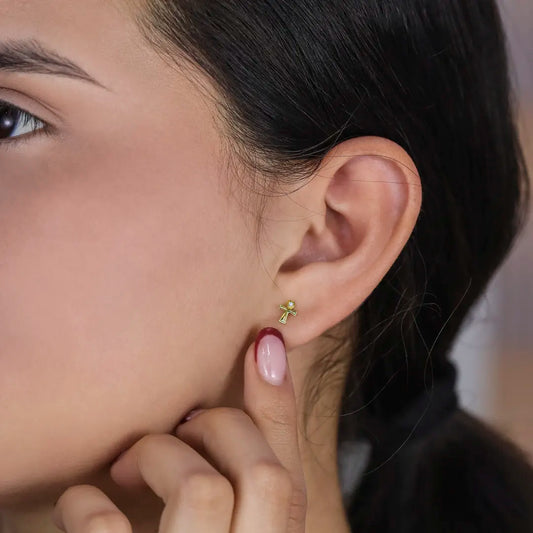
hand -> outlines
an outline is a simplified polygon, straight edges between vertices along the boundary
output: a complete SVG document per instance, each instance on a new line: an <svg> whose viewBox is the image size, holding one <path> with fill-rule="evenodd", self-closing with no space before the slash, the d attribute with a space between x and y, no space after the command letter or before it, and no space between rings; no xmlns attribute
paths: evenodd
<svg viewBox="0 0 533 533"><path fill-rule="evenodd" d="M254 342L246 352L244 363L244 409L221 407L202 410L176 428L174 434L147 434L123 453L111 467L110 475L117 484L126 487L150 487L165 503L159 526L158 533L304 533L307 504L305 481L299 453L296 420L296 405L292 379L287 365L286 376L281 385L270 384L262 378L254 357ZM105 531L111 533L132 533L132 526L127 518L101 490L91 485L77 485L68 488L57 501L53 517L58 527L68 533ZM270 352L258 348L258 353L272 353L284 344L278 339L269 335L263 338L270 346ZM281 354L286 362L284 349Z"/></svg>

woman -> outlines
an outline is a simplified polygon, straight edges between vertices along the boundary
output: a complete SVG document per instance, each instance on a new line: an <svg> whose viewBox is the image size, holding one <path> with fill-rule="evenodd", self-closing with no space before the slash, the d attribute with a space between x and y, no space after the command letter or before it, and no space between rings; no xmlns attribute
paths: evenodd
<svg viewBox="0 0 533 533"><path fill-rule="evenodd" d="M532 532L533 472L525 454L501 435L457 406L450 352L461 325L509 251L525 219L529 188L513 118L503 35L497 8L491 0L280 1L0 0L0 59L2 222L0 289L2 305L0 513L3 533L52 532L348 532ZM337 448L351 442L369 444L371 451L347 494L341 484Z"/></svg>

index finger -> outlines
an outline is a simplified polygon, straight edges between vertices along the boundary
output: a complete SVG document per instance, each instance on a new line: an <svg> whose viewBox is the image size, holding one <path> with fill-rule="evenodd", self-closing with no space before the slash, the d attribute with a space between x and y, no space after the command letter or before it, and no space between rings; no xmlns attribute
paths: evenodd
<svg viewBox="0 0 533 533"><path fill-rule="evenodd" d="M271 327L265 327L258 333L255 343L255 358L247 356L244 366L244 409L253 420L274 452L279 461L291 475L295 489L300 495L301 505L305 507L306 489L298 442L297 411L295 393L289 366L287 362L285 347L283 336L278 329ZM273 382L266 381L262 373L267 372L274 376ZM285 373L282 380L280 374L284 368Z"/></svg>

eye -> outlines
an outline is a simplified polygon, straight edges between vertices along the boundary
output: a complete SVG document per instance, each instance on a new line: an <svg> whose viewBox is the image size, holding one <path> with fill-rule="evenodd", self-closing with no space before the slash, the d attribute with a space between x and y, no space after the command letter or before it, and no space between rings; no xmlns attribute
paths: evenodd
<svg viewBox="0 0 533 533"><path fill-rule="evenodd" d="M45 133L48 126L45 122L23 110L7 102L0 100L0 144L7 143L18 142L20 137L24 137L28 138L40 132Z"/></svg>

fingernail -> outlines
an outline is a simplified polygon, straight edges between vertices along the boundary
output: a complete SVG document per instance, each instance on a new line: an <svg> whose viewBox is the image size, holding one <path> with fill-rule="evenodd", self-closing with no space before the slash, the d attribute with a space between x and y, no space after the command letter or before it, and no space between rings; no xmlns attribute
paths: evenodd
<svg viewBox="0 0 533 533"><path fill-rule="evenodd" d="M191 410L183 420L182 423L187 421L203 411L205 410L203 409L198 409L200 408Z"/></svg>
<svg viewBox="0 0 533 533"><path fill-rule="evenodd" d="M280 331L272 327L265 327L258 334L255 343L255 359L260 374L264 380L274 385L281 385L284 379L286 371L286 354L283 336Z"/></svg>

